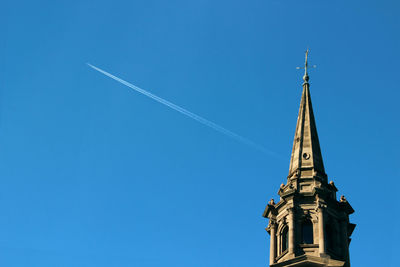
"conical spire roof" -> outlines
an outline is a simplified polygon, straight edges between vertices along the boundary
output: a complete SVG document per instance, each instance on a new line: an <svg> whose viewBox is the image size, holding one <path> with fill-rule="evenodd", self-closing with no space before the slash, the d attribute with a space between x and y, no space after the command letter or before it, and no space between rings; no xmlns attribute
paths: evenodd
<svg viewBox="0 0 400 267"><path fill-rule="evenodd" d="M301 177L301 173L305 170L312 170L321 177L326 177L317 131L312 105L309 87L310 87L308 82L309 78L307 71L307 59L308 49L306 55L305 71L302 96L301 99L299 112L293 146L288 178L295 176L296 177Z"/></svg>

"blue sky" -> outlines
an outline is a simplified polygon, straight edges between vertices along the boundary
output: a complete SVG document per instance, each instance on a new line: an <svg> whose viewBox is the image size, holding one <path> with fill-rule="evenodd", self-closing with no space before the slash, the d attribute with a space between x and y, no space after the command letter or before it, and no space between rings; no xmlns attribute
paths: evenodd
<svg viewBox="0 0 400 267"><path fill-rule="evenodd" d="M399 186L399 94L400 25L398 1L249 0L245 1L178 0L114 1L6 1L2 5L0 16L1 49L0 66L0 265L10 267L97 266L171 266L212 267L267 266L269 237L265 230L267 222L261 215L268 200L276 196L279 185L286 180L301 91L302 73L295 68L303 65L305 48L310 47L310 63L319 66L310 72L311 93L326 171L357 212L350 217L357 225L350 248L352 266L394 266L395 253L400 249L397 240L400 236L396 221L400 219L397 192ZM115 75L206 118L275 152L279 157L267 155L217 132L126 87L88 67L87 61Z"/></svg>

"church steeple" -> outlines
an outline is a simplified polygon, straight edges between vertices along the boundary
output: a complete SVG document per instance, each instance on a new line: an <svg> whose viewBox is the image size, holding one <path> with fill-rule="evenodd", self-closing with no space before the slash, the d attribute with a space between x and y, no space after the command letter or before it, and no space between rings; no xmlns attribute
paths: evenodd
<svg viewBox="0 0 400 267"><path fill-rule="evenodd" d="M303 170L313 170L321 176L324 177L326 176L323 163L316 126L312 105L310 93L309 77L307 72L308 66L308 48L306 52L305 69L302 97L301 99L299 112L291 157L288 178L300 176Z"/></svg>
<svg viewBox="0 0 400 267"><path fill-rule="evenodd" d="M270 267L302 267L306 266L325 267L350 267L349 249L350 237L355 227L349 220L349 215L355 212L344 196L337 200L336 194L338 190L332 181L328 183L323 163L310 95L308 69L308 49L306 55L303 89L292 152L288 179L286 184L281 184L278 191L279 200L276 204L272 198L266 206L263 216L269 219L269 223L266 229L270 235Z"/></svg>

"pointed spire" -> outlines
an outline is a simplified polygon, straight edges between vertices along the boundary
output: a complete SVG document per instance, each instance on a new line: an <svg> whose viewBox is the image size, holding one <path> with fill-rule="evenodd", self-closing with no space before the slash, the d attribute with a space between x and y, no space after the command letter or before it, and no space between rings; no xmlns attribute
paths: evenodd
<svg viewBox="0 0 400 267"><path fill-rule="evenodd" d="M307 48L305 63L305 73L303 79L304 80L301 100L295 135L292 152L288 178L295 177L302 177L303 171L310 170L314 171L312 175L316 174L323 177L326 177L319 142L312 106L309 87L309 77L307 72L308 62L308 54L309 50ZM309 171L307 175L308 177L310 172Z"/></svg>

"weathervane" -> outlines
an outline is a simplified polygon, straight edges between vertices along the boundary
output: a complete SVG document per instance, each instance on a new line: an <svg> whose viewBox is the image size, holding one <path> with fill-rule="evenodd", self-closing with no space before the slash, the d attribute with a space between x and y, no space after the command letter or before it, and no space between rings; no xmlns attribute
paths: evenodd
<svg viewBox="0 0 400 267"><path fill-rule="evenodd" d="M308 47L305 53L305 63L304 67L296 67L296 69L303 69L303 68L305 69L305 73L303 77L304 82L307 83L309 79L308 72L308 56L309 50ZM316 68L316 65L312 65L311 68Z"/></svg>

